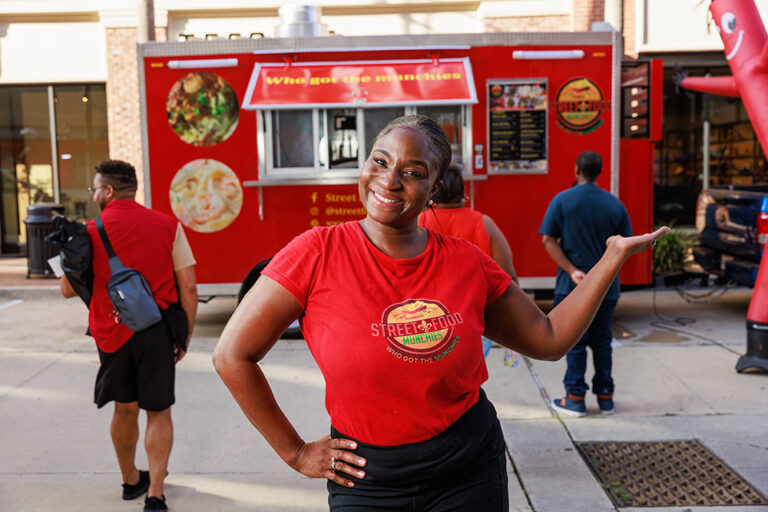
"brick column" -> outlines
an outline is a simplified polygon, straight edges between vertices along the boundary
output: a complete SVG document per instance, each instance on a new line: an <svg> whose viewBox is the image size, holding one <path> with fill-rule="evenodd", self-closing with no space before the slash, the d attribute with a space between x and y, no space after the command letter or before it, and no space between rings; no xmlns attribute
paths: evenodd
<svg viewBox="0 0 768 512"><path fill-rule="evenodd" d="M532 16L488 18L483 21L485 27L484 32L547 32L570 31L570 21L568 15L543 15L541 16Z"/></svg>
<svg viewBox="0 0 768 512"><path fill-rule="evenodd" d="M589 31L592 23L604 20L605 0L573 0L572 31Z"/></svg>
<svg viewBox="0 0 768 512"><path fill-rule="evenodd" d="M132 27L119 28L106 28L107 68L107 80L106 89L110 158L130 162L136 168L139 185L137 196L138 201L143 203L143 179L139 100L136 47L137 37L137 29Z"/></svg>
<svg viewBox="0 0 768 512"><path fill-rule="evenodd" d="M638 58L637 45L637 40L636 31L637 27L636 8L636 0L623 0L623 23L624 51L625 55L635 58Z"/></svg>
<svg viewBox="0 0 768 512"><path fill-rule="evenodd" d="M144 180L143 173L137 59L136 47L137 41L137 29L133 27L107 27L106 32L107 64L107 80L106 89L110 158L123 160L131 163L136 169L138 181L137 199L140 203L144 203ZM166 27L156 27L156 41L166 40Z"/></svg>

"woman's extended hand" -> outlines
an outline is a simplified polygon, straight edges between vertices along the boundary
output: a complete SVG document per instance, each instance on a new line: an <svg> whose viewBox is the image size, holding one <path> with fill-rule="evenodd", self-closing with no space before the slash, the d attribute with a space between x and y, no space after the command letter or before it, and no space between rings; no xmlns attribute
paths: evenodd
<svg viewBox="0 0 768 512"><path fill-rule="evenodd" d="M314 478L326 478L340 485L348 487L354 486L353 482L343 477L343 473L362 479L366 474L358 468L366 466L367 460L349 451L357 449L357 443L348 439L339 438L334 440L327 436L317 441L304 444L299 453L296 469L304 475Z"/></svg>
<svg viewBox="0 0 768 512"><path fill-rule="evenodd" d="M670 228L664 226L651 233L644 234L625 238L619 235L615 235L609 238L606 242L606 248L613 248L618 250L627 257L641 252L654 245L659 238L669 232Z"/></svg>

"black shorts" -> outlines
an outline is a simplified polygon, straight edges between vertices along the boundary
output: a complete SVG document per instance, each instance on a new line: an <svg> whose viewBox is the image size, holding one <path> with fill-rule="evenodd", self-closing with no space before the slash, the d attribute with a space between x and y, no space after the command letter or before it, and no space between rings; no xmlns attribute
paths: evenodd
<svg viewBox="0 0 768 512"><path fill-rule="evenodd" d="M175 401L174 388L175 372L174 345L169 336L168 329L165 322L160 322L135 334L119 349L113 353L108 353L98 350L101 364L96 378L94 400L99 408L111 401L126 403L138 401L139 408L150 411L159 411L169 408Z"/></svg>
<svg viewBox="0 0 768 512"><path fill-rule="evenodd" d="M330 511L339 512L365 512L369 511L428 512L450 511L457 512L508 512L508 485L505 444L495 409L481 389L479 401L447 430L424 442L395 446L377 446L359 442L355 453L367 459L366 475L362 480L343 473L344 478L354 481L355 486L350 488L328 481ZM351 438L340 433L332 427L330 435L334 438Z"/></svg>

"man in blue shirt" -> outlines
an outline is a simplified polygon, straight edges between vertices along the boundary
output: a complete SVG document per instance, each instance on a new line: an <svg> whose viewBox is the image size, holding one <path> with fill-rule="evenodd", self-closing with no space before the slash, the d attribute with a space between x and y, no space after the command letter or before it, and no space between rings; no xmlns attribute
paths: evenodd
<svg viewBox="0 0 768 512"><path fill-rule="evenodd" d="M632 236L632 230L626 209L616 197L595 185L601 171L602 159L596 152L586 151L579 155L576 162L576 183L572 188L557 194L550 204L539 230L544 248L558 266L554 302L554 306L562 301L584 278L586 274L598 261L604 253L607 239L613 235ZM613 399L614 383L611 376L612 356L612 315L619 296L619 281L617 277L605 297L594 319L584 335L567 355L567 370L563 381L567 396L553 400L554 409L569 415L586 416L585 396L589 387L585 381L587 347L592 348L595 373L592 382L592 390L597 396L599 406L603 414L612 414L614 409Z"/></svg>

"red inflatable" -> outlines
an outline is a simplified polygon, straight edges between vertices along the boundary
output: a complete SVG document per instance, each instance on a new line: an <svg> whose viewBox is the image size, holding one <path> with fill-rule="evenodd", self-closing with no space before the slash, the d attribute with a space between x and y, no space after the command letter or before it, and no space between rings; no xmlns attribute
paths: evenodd
<svg viewBox="0 0 768 512"><path fill-rule="evenodd" d="M753 0L713 0L710 9L724 44L724 49L733 77L713 77L685 78L680 85L692 90L741 98L764 152L768 154L768 72L768 35ZM747 354L739 359L736 368L739 372L747 368L759 368L768 371L768 270L767 251L764 250L747 316Z"/></svg>
<svg viewBox="0 0 768 512"><path fill-rule="evenodd" d="M724 45L724 49L733 77L690 77L683 80L681 85L692 90L741 98L761 145L764 150L768 150L768 104L765 100L768 89L768 36L753 0L713 0L710 7L713 18L718 27Z"/></svg>

